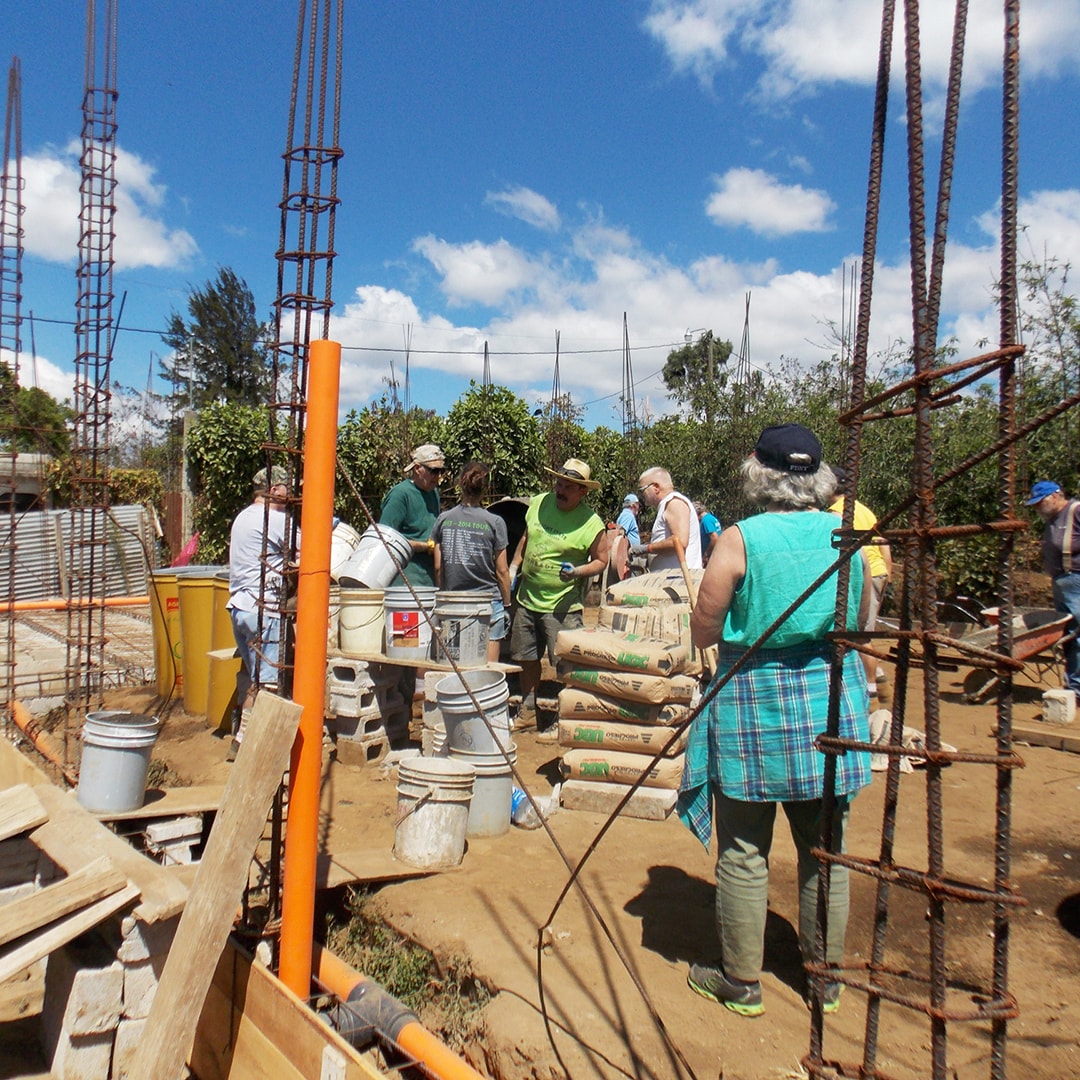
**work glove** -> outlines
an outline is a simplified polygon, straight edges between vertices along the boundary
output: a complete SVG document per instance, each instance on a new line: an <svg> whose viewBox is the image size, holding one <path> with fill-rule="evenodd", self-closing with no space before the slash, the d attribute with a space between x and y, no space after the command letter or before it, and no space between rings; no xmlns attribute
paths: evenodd
<svg viewBox="0 0 1080 1080"><path fill-rule="evenodd" d="M629 545L629 553L631 556L644 555L648 555L648 545L643 543L635 543Z"/></svg>
<svg viewBox="0 0 1080 1080"><path fill-rule="evenodd" d="M560 567L559 576L562 581L569 581L577 577L577 570L571 563L563 563Z"/></svg>

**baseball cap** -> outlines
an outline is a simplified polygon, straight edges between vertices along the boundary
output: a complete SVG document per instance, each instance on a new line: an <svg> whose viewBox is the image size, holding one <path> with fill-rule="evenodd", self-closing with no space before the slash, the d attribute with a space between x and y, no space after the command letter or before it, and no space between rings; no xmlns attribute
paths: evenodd
<svg viewBox="0 0 1080 1080"><path fill-rule="evenodd" d="M629 493L624 497L623 504L624 507L639 504L639 499L637 495L633 493Z"/></svg>
<svg viewBox="0 0 1080 1080"><path fill-rule="evenodd" d="M789 423L767 427L761 433L754 450L754 455L762 464L774 469L791 473L812 474L817 472L821 463L822 449L819 441L812 431L799 424Z"/></svg>
<svg viewBox="0 0 1080 1080"><path fill-rule="evenodd" d="M422 444L413 450L411 463L404 470L407 474L417 465L429 465L437 462L441 468L445 460L444 453L437 444Z"/></svg>
<svg viewBox="0 0 1080 1080"><path fill-rule="evenodd" d="M268 479L267 468L260 469L253 478L253 486L258 490L269 490L272 486L284 485L288 483L286 469L280 466L272 466Z"/></svg>
<svg viewBox="0 0 1080 1080"><path fill-rule="evenodd" d="M1040 502L1047 497L1061 491L1060 485L1054 481L1044 480L1035 483L1032 488L1030 498L1026 500L1025 505L1032 506Z"/></svg>

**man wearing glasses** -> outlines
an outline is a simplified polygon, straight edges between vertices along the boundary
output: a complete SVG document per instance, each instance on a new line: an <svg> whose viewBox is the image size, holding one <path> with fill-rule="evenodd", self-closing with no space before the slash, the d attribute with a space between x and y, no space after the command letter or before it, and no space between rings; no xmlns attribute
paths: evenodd
<svg viewBox="0 0 1080 1080"><path fill-rule="evenodd" d="M691 500L674 489L670 472L654 466L642 473L639 479L639 493L647 505L655 509L656 514L648 543L632 545L630 549L631 555L650 555L649 568L653 572L680 568L680 563L676 548L676 540L681 544L688 569L701 569L703 565L699 522L697 512Z"/></svg>
<svg viewBox="0 0 1080 1080"><path fill-rule="evenodd" d="M379 523L395 530L410 541L413 553L412 558L405 570L392 582L392 586L402 586L402 576L415 586L435 587L434 560L434 542L431 538L431 530L441 510L440 498L437 486L445 467L444 456L440 446L425 443L413 450L411 463L405 468L406 478L391 489L383 500Z"/></svg>

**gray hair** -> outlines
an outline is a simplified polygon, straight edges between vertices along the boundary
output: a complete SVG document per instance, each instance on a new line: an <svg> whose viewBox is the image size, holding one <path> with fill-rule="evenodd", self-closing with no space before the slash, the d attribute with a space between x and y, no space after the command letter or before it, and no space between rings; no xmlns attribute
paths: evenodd
<svg viewBox="0 0 1080 1080"><path fill-rule="evenodd" d="M673 487L673 482L669 471L661 467L656 466L646 469L639 478L639 484L646 484L657 483L662 487L669 488Z"/></svg>
<svg viewBox="0 0 1080 1080"><path fill-rule="evenodd" d="M784 509L799 510L825 507L832 501L837 489L837 479L831 468L823 463L815 473L792 473L772 468L763 464L754 456L749 456L741 465L740 470L743 480L743 494L748 501L757 506L778 506Z"/></svg>

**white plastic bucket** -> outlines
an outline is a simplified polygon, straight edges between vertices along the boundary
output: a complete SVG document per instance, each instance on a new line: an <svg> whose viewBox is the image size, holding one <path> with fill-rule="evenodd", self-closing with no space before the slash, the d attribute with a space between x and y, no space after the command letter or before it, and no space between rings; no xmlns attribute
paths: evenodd
<svg viewBox="0 0 1080 1080"><path fill-rule="evenodd" d="M500 753L487 754L451 749L448 760L469 764L475 771L472 800L469 807L466 837L487 837L503 835L508 831L510 826L513 779L511 766L516 760L516 749L512 744L507 753L509 761Z"/></svg>
<svg viewBox="0 0 1080 1080"><path fill-rule="evenodd" d="M82 753L77 791L77 802L90 812L122 812L138 808L143 804L151 753L160 729L160 722L157 717L135 714L121 710L107 710L87 713L82 732Z"/></svg>
<svg viewBox="0 0 1080 1080"><path fill-rule="evenodd" d="M451 750L458 749L471 752L494 753L511 745L508 702L509 694L505 675L500 672L482 670L465 672L461 678L454 674L436 682L436 700L447 732L447 743ZM480 708L479 713L469 694L470 689Z"/></svg>
<svg viewBox="0 0 1080 1080"><path fill-rule="evenodd" d="M330 575L333 580L337 580L338 574L361 543L361 537L358 532L342 520L334 528L331 535L330 564Z"/></svg>
<svg viewBox="0 0 1080 1080"><path fill-rule="evenodd" d="M416 600L408 587L386 588L384 597L386 644L386 656L390 658L420 661L429 659L431 646L431 627L430 616L433 611L437 589L433 587L415 587Z"/></svg>
<svg viewBox="0 0 1080 1080"><path fill-rule="evenodd" d="M383 646L384 614L383 600L385 595L381 589L353 589L340 587L339 643L342 651L354 653L381 654Z"/></svg>
<svg viewBox="0 0 1080 1080"><path fill-rule="evenodd" d="M442 647L434 645L433 658L437 660L451 659L461 665L473 665L486 663L492 611L491 599L483 594L474 592L441 591L436 595L435 616Z"/></svg>
<svg viewBox="0 0 1080 1080"><path fill-rule="evenodd" d="M348 558L338 573L338 581L341 586L347 588L385 589L396 577L400 567L406 566L411 558L412 550L410 541L393 529L383 525L376 526L372 525L363 533L355 550Z"/></svg>
<svg viewBox="0 0 1080 1080"><path fill-rule="evenodd" d="M476 770L469 764L446 758L421 758L410 758L400 763L397 788L398 812L394 846L394 856L413 866L425 868L447 868L459 865L462 859Z"/></svg>

